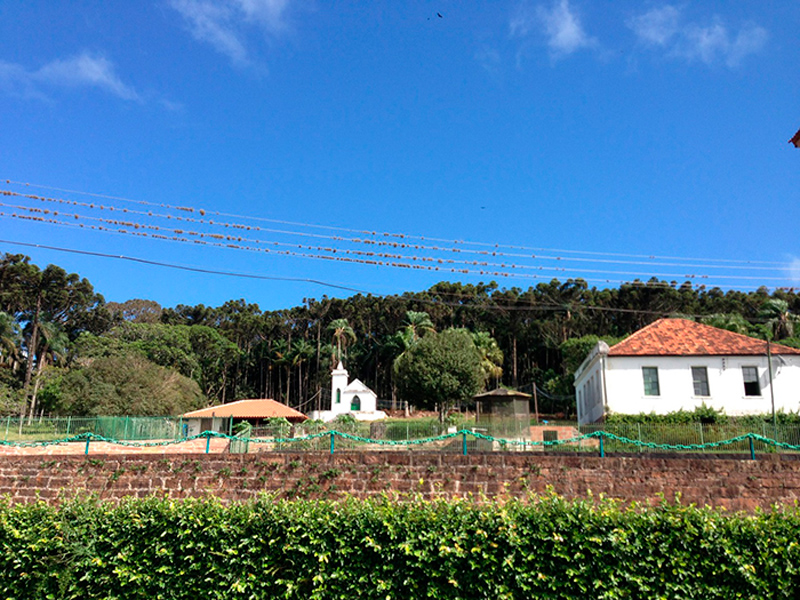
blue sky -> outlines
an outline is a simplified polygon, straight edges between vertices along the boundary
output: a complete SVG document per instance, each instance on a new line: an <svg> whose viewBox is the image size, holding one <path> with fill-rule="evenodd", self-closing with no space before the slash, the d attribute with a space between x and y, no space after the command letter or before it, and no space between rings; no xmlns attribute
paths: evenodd
<svg viewBox="0 0 800 600"><path fill-rule="evenodd" d="M422 289L442 279L526 287L551 278L584 277L598 287L649 276L736 288L799 286L800 151L786 143L800 125L797 77L800 7L791 2L603 2L591 0L471 3L453 1L330 3L283 0L159 0L152 2L28 2L0 5L0 174L2 189L24 195L1 197L0 239L278 279L233 278L3 243L0 251L27 253L41 266L51 262L86 276L109 301L144 296L170 307L178 303L215 305L239 297L271 310L301 303L304 298L349 293L297 279L311 279L380 294ZM30 221L31 209L62 210L48 223ZM243 242L212 238L235 230L248 232ZM341 261L342 257L421 267L409 268ZM405 248L366 243L382 240L425 247ZM175 224L179 215L193 215L196 222ZM81 205L28 198L25 193ZM195 230L193 240L173 231ZM88 229L92 224L127 233ZM393 255L367 258L366 251ZM490 266L464 265L479 259ZM170 207L205 209L191 213Z"/></svg>

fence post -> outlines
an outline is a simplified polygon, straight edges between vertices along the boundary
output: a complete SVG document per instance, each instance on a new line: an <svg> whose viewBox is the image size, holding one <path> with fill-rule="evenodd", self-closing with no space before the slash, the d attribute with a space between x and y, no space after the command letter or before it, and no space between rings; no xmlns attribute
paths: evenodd
<svg viewBox="0 0 800 600"><path fill-rule="evenodd" d="M700 443L702 447L702 452L705 453L704 429L704 427L703 423L698 423L698 425L700 436Z"/></svg>
<svg viewBox="0 0 800 600"><path fill-rule="evenodd" d="M751 460L755 460L754 444L752 434L749 434L748 437L750 452L750 454Z"/></svg>
<svg viewBox="0 0 800 600"><path fill-rule="evenodd" d="M601 431L601 435L599 436L600 444L600 458L604 458L605 455L604 450L604 437Z"/></svg>
<svg viewBox="0 0 800 600"><path fill-rule="evenodd" d="M85 449L85 455L88 455L89 451L89 447L91 436L91 434L89 433L85 434L87 435Z"/></svg>
<svg viewBox="0 0 800 600"><path fill-rule="evenodd" d="M5 441L9 440L8 439L8 435L10 424L11 418L10 414L7 419L6 429L5 434Z"/></svg>
<svg viewBox="0 0 800 600"><path fill-rule="evenodd" d="M465 431L462 431L462 448L463 454L465 457L468 453L467 442L467 435Z"/></svg>
<svg viewBox="0 0 800 600"><path fill-rule="evenodd" d="M211 435L209 431L205 432L207 441L206 446L205 453L208 454L210 449L210 443Z"/></svg>
<svg viewBox="0 0 800 600"><path fill-rule="evenodd" d="M637 422L637 436L638 440L640 443L638 446L638 451L639 453L643 452L642 445L641 424Z"/></svg>
<svg viewBox="0 0 800 600"><path fill-rule="evenodd" d="M330 455L334 454L335 450L335 434L332 430L330 433Z"/></svg>

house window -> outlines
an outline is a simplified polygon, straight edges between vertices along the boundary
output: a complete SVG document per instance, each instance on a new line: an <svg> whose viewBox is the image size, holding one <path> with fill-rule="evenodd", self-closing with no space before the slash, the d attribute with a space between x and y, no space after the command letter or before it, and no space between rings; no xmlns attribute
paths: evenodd
<svg viewBox="0 0 800 600"><path fill-rule="evenodd" d="M745 396L761 396L761 390L758 375L757 367L742 367L743 378L744 384Z"/></svg>
<svg viewBox="0 0 800 600"><path fill-rule="evenodd" d="M694 392L694 396L703 396L705 397L710 396L710 392L708 379L707 368L705 367L691 367Z"/></svg>
<svg viewBox="0 0 800 600"><path fill-rule="evenodd" d="M352 398L351 405L351 411L356 412L360 411L361 409L361 401L358 395L357 395Z"/></svg>
<svg viewBox="0 0 800 600"><path fill-rule="evenodd" d="M644 382L644 394L647 396L659 396L660 394L658 374L658 369L655 367L642 367L643 378Z"/></svg>

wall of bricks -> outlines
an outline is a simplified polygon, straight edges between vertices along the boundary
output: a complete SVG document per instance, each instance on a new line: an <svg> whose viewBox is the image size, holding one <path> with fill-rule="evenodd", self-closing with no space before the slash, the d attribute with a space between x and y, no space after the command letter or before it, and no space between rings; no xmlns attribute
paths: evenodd
<svg viewBox="0 0 800 600"><path fill-rule="evenodd" d="M427 498L443 496L505 497L552 491L569 498L604 495L628 501L658 502L662 493L668 500L681 493L681 501L750 511L778 503L792 503L800 498L800 460L784 455L759 456L758 461L704 456L700 458L597 456L557 456L540 453L475 453L467 456L415 451L389 452L337 452L333 455L321 452L267 452L252 454L157 454L17 455L0 455L0 493L19 503L40 499L50 502L87 491L109 500L160 494L176 498L214 496L227 500L246 500L266 490L286 498L336 498L348 493L360 497L387 492L417 495Z"/></svg>

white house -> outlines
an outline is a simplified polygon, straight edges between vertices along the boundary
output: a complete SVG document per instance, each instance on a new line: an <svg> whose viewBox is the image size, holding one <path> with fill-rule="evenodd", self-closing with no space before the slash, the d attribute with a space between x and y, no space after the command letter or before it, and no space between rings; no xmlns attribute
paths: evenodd
<svg viewBox="0 0 800 600"><path fill-rule="evenodd" d="M772 401L776 411L797 412L800 408L800 350L754 338L683 319L659 319L610 348L604 341L597 344L576 371L575 380L578 419L581 424L599 421L608 413L630 414L649 413L663 414L680 410L691 411L703 404L731 415L763 414L772 412Z"/></svg>
<svg viewBox="0 0 800 600"><path fill-rule="evenodd" d="M357 378L348 383L348 372L340 361L332 372L331 389L331 409L326 411L313 411L310 415L312 419L319 419L327 422L332 421L340 415L350 414L360 421L372 421L386 418L386 414L382 411L377 410L377 395Z"/></svg>

